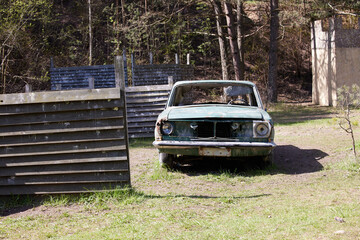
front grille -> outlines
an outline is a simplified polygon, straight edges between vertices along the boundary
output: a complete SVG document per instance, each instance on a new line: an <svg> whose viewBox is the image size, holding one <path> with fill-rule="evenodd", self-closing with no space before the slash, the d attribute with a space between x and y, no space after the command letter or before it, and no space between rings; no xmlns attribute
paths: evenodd
<svg viewBox="0 0 360 240"><path fill-rule="evenodd" d="M230 138L231 136L231 123L227 122L217 122L216 125L216 137L223 138Z"/></svg>
<svg viewBox="0 0 360 240"><path fill-rule="evenodd" d="M226 138L230 138L231 136L231 123L229 122L198 122L198 131L197 129L198 137L201 138L207 138L211 137ZM216 126L215 137L214 134L214 126Z"/></svg>
<svg viewBox="0 0 360 240"><path fill-rule="evenodd" d="M214 137L214 123L212 122L199 122L198 125L198 137L201 138Z"/></svg>

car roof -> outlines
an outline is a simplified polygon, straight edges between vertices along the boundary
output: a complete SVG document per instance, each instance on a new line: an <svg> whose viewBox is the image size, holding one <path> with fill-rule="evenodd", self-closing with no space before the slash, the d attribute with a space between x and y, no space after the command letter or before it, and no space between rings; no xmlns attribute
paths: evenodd
<svg viewBox="0 0 360 240"><path fill-rule="evenodd" d="M255 86L255 84L249 81L245 81L227 80L188 80L186 81L179 81L174 84L174 88L175 86L188 85L205 84L211 84L216 83L225 84L235 84L244 85Z"/></svg>

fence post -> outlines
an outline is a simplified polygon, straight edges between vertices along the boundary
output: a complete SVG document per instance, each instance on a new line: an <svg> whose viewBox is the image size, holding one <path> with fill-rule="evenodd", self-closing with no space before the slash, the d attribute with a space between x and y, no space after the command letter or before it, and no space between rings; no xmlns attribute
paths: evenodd
<svg viewBox="0 0 360 240"><path fill-rule="evenodd" d="M135 62L134 53L131 53L131 76L132 82L131 80L132 86L136 86L134 79L135 81L135 75L134 70L136 62L135 64Z"/></svg>
<svg viewBox="0 0 360 240"><path fill-rule="evenodd" d="M129 84L128 77L127 67L127 63L126 50L124 46L123 50L123 54L124 68L124 74L125 82L125 86L126 88Z"/></svg>
<svg viewBox="0 0 360 240"><path fill-rule="evenodd" d="M175 64L179 64L179 58L177 52L175 55Z"/></svg>
<svg viewBox="0 0 360 240"><path fill-rule="evenodd" d="M32 86L30 84L26 83L25 88L25 93L29 93L32 92Z"/></svg>
<svg viewBox="0 0 360 240"><path fill-rule="evenodd" d="M89 77L88 79L88 83L89 89L94 89L95 87L94 77Z"/></svg>
<svg viewBox="0 0 360 240"><path fill-rule="evenodd" d="M172 88L174 83L173 78L173 76L168 76L168 85Z"/></svg>
<svg viewBox="0 0 360 240"><path fill-rule="evenodd" d="M115 59L114 63L115 73L115 80L116 86L119 90L120 92L120 96L121 106L123 109L123 118L124 134L124 138L126 146L127 157L127 161L129 164L129 142L128 135L127 114L126 93L125 79L124 66L124 61L122 56L116 56ZM129 167L129 176L130 174L130 165ZM129 183L131 186L131 183L129 179ZM133 60L133 56L132 54L132 58Z"/></svg>
<svg viewBox="0 0 360 240"><path fill-rule="evenodd" d="M190 65L190 53L187 53L187 65Z"/></svg>

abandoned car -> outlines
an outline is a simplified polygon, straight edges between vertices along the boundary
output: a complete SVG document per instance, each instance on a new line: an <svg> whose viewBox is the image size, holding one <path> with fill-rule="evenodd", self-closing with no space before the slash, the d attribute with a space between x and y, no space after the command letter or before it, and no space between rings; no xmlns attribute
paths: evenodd
<svg viewBox="0 0 360 240"><path fill-rule="evenodd" d="M159 151L159 163L166 167L173 167L174 162L180 163L186 156L209 157L222 157L230 159L246 159L253 158L260 159L265 163L271 162L273 148L276 146L274 142L274 125L270 116L264 109L257 87L253 83L246 81L203 80L199 81L187 81L177 82L173 87L164 111L158 117L155 128L155 140L153 144Z"/></svg>

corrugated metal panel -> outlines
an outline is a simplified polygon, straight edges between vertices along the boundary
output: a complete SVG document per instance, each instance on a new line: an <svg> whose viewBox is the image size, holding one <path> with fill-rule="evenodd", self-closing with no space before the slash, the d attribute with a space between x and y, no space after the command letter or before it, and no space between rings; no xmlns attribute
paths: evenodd
<svg viewBox="0 0 360 240"><path fill-rule="evenodd" d="M18 94L0 95L0 195L21 194L65 193L80 192L91 190L101 190L105 188L130 184L129 160L127 150L126 132L124 126L124 102L120 97L120 90L115 88L108 89L80 90Z"/></svg>
<svg viewBox="0 0 360 240"><path fill-rule="evenodd" d="M164 108L167 101L171 86L167 85L160 85L156 86L146 86L130 87L126 88L127 109L128 131L129 138L154 137L154 129L157 117Z"/></svg>
<svg viewBox="0 0 360 240"><path fill-rule="evenodd" d="M99 65L97 66L88 66L74 67L52 68L50 69L51 83L51 90L57 90L57 85L61 85L62 90L72 89L87 88L89 87L89 79L94 78L94 88L115 88L115 74L114 65Z"/></svg>
<svg viewBox="0 0 360 240"><path fill-rule="evenodd" d="M188 80L193 79L194 71L193 66L189 65L169 64L161 64L157 65L137 65L133 66L132 82L133 86L161 85L168 84L168 76L173 76L174 83L178 81L184 80Z"/></svg>

